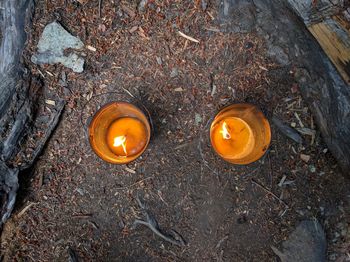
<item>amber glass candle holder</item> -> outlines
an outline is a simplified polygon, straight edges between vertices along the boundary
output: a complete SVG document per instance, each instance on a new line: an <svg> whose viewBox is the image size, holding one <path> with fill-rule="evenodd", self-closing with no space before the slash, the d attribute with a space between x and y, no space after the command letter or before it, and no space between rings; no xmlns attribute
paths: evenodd
<svg viewBox="0 0 350 262"><path fill-rule="evenodd" d="M263 114L256 106L249 104L233 104L221 110L216 116L211 124L210 133L210 139L213 147L217 154L230 163L243 165L251 163L261 158L265 153L269 146L271 139L271 132L269 123Z"/></svg>
<svg viewBox="0 0 350 262"><path fill-rule="evenodd" d="M144 113L139 108L132 104L127 102L112 102L102 107L94 116L89 126L89 138L90 144L95 153L101 158L106 161L115 164L126 164L138 158L145 150L149 144L151 133L151 128L148 120Z"/></svg>

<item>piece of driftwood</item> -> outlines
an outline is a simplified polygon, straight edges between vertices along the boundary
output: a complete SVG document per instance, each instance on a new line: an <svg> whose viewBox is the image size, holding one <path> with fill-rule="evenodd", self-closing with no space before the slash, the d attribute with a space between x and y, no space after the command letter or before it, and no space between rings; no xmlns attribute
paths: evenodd
<svg viewBox="0 0 350 262"><path fill-rule="evenodd" d="M343 80L331 62L305 26L300 20L287 1L269 0L223 0L220 7L219 18L222 25L222 29L233 32L248 32L256 30L266 41L269 56L283 66L291 68L295 73L295 78L300 88L304 99L308 104L315 118L317 125L321 132L324 140L346 175L350 176L350 89L349 84ZM241 14L244 10L245 14Z"/></svg>

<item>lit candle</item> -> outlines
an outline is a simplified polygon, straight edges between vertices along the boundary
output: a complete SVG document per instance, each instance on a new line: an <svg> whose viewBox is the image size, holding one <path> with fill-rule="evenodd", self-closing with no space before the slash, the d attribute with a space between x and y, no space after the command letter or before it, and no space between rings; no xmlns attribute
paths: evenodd
<svg viewBox="0 0 350 262"><path fill-rule="evenodd" d="M249 104L235 104L223 109L215 118L211 126L210 133L211 142L214 149L219 155L227 161L236 164L247 164L258 160L266 151L270 142L271 136L269 123L260 110L254 106Z"/></svg>
<svg viewBox="0 0 350 262"><path fill-rule="evenodd" d="M132 156L140 152L145 146L147 142L147 134L146 129L143 123L136 118L128 117L124 117L118 119L109 126L107 133L107 143L112 152L113 152L118 156L122 156L126 157L128 156Z"/></svg>
<svg viewBox="0 0 350 262"><path fill-rule="evenodd" d="M89 139L92 147L96 154L104 160L113 163L120 164L124 164L134 160L142 154L148 145L150 138L150 126L147 117L135 106L129 103L123 102L113 102L101 108L95 115L89 126Z"/></svg>

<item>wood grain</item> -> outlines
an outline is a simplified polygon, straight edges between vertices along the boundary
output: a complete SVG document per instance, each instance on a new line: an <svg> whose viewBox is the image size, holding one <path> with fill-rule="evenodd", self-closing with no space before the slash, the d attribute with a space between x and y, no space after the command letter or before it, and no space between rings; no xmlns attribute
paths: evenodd
<svg viewBox="0 0 350 262"><path fill-rule="evenodd" d="M308 27L309 30L312 34L317 40L320 45L335 66L346 83L350 84L350 36L349 32L346 27L348 22L334 15L334 17L327 19L320 23L314 24Z"/></svg>

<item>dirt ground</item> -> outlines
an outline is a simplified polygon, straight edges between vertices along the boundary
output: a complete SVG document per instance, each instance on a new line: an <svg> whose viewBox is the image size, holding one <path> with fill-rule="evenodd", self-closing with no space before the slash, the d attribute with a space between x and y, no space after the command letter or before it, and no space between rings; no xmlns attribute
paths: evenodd
<svg viewBox="0 0 350 262"><path fill-rule="evenodd" d="M336 163L324 144L294 80L293 66L282 67L267 58L264 41L255 34L223 33L217 21L218 6L211 1L204 7L201 1L151 1L144 12L138 12L137 1L103 1L100 10L97 1L38 0L36 5L33 23L23 61L35 77L41 78L44 82L43 101L64 98L67 104L59 125L34 169L21 177L21 189L16 209L3 230L1 246L4 261L67 261L69 248L75 251L82 261L278 261L270 246L279 246L302 219L319 219L327 235L329 260L348 261L350 246L350 181L341 175ZM316 130L316 136L303 135L304 143L299 145L285 137L272 124L272 142L267 154L258 162L245 166L237 166L226 163L213 152L208 137L208 123L223 106L241 102L249 102L258 105L270 120L273 114L287 124ZM118 100L132 100L128 92L139 98L149 111L154 125L152 141L142 157L126 166L111 165L98 158L90 148L83 125L98 107L109 101ZM35 66L30 60L44 26L57 19L67 30L95 49L86 49L80 54L86 58L85 71L80 74L74 73L60 65L50 66ZM134 220L142 215L135 199L137 193L141 196L165 231L175 230L181 234L188 244L184 247L178 247L162 240L144 226L133 227ZM196 44L178 35L178 30L200 41ZM308 163L301 159L300 154L310 156ZM45 110L50 111L52 106L47 104Z"/></svg>

